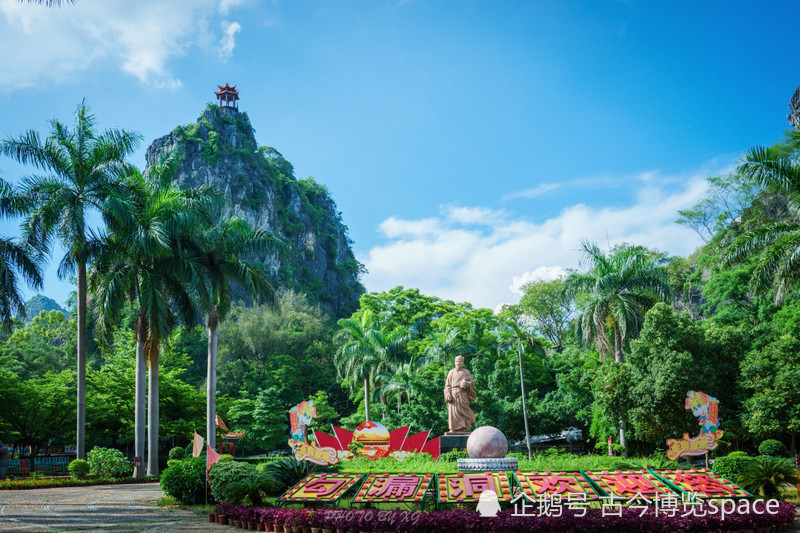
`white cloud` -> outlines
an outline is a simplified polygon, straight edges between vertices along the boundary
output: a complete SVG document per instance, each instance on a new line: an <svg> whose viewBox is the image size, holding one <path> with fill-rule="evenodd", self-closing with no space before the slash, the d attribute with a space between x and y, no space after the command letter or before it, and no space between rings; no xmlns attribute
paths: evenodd
<svg viewBox="0 0 800 533"><path fill-rule="evenodd" d="M223 37L220 42L220 47L219 54L221 58L226 59L231 58L235 45L235 34L241 30L241 25L237 22L223 22L222 25L223 33Z"/></svg>
<svg viewBox="0 0 800 533"><path fill-rule="evenodd" d="M545 183L533 188L523 190L508 194L503 196L502 200L505 201L518 198L535 198L543 195L553 190L560 188L563 184L555 183Z"/></svg>
<svg viewBox="0 0 800 533"><path fill-rule="evenodd" d="M635 181L639 188L631 205L619 207L592 208L584 204L566 206L559 215L539 223L512 217L510 213L481 207L454 208L445 205L438 216L414 220L391 217L378 226L387 241L358 256L369 272L364 281L368 290L381 291L400 285L419 288L424 293L458 301L468 301L478 306L493 308L502 303L519 300L518 287L533 279L548 279L563 274L566 268L577 268L580 255L577 247L582 238L595 241L604 247L624 242L639 244L680 255L688 255L702 242L692 231L675 223L678 210L690 206L702 197L706 189L705 172L699 172L691 177L683 177L680 187L666 190L658 183L675 183L674 177L644 174ZM474 227L475 220L481 220L482 226Z"/></svg>
<svg viewBox="0 0 800 533"><path fill-rule="evenodd" d="M513 276L511 285L508 287L511 291L519 295L523 295L522 287L530 282L539 281L550 281L561 278L566 277L567 271L563 268L559 266L542 266L533 271L526 271L520 276Z"/></svg>
<svg viewBox="0 0 800 533"><path fill-rule="evenodd" d="M220 0L218 8L219 12L223 15L227 15L230 9L237 6L241 5L243 2L243 0Z"/></svg>
<svg viewBox="0 0 800 533"><path fill-rule="evenodd" d="M15 0L0 0L0 51L0 87L14 89L70 80L78 73L94 67L111 70L118 69L145 83L161 87L176 87L181 82L170 73L169 60L184 55L190 47L206 48L219 38L210 38L208 20L218 16L216 0L172 0L168 2L149 0L131 2L124 0L82 1L59 8L49 8ZM230 31L233 24L227 27L232 49L235 30ZM228 0L226 9L239 3Z"/></svg>

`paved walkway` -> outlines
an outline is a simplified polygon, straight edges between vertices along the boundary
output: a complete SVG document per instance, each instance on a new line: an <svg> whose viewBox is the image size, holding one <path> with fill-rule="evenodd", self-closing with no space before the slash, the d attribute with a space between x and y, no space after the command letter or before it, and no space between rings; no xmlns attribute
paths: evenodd
<svg viewBox="0 0 800 533"><path fill-rule="evenodd" d="M230 527L209 523L206 516L201 516L188 511L158 508L155 501L163 495L157 483L60 488L29 490L0 490L0 531L26 532L47 531L102 531L123 532L200 531L230 531Z"/></svg>

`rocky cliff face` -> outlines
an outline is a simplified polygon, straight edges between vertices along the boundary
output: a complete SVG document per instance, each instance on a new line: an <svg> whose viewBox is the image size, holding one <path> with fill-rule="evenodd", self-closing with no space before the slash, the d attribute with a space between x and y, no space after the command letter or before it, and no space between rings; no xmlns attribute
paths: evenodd
<svg viewBox="0 0 800 533"><path fill-rule="evenodd" d="M800 88L798 88L793 95L790 101L790 113L787 117L790 124L797 129L800 129Z"/></svg>
<svg viewBox="0 0 800 533"><path fill-rule="evenodd" d="M253 228L261 228L283 238L290 248L283 261L274 254L253 259L262 262L277 288L301 290L337 317L348 316L357 308L358 298L365 291L358 278L364 267L356 261L350 246L347 231L326 188L311 179L296 180L292 166L276 149L258 146L247 114L228 108L210 105L194 124L178 127L169 134L154 140L145 153L148 167L169 153L179 154L177 180L183 187L213 186L222 191L229 202L225 215L245 218Z"/></svg>

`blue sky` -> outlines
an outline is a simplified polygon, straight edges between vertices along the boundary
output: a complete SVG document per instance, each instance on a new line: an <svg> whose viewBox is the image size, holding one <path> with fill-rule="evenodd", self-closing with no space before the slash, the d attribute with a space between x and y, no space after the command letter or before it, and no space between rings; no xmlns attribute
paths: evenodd
<svg viewBox="0 0 800 533"><path fill-rule="evenodd" d="M260 145L273 146L294 164L298 177L312 176L329 188L349 228L356 254L370 272L363 280L368 290L385 290L400 284L426 293L490 308L519 299L514 287L527 280L551 276L578 265L578 243L583 237L606 245L629 241L686 256L702 242L690 231L674 224L678 212L703 196L705 178L727 171L747 147L775 142L786 128L787 102L800 83L800 53L789 24L800 15L796 2L775 2L759 8L744 2L587 1L583 2L323 1L190 0L170 1L78 0L75 6L48 9L11 0L0 0L0 99L3 103L0 138L32 128L44 132L51 117L70 122L73 109L84 97L103 127L126 127L145 136L133 162L143 167L146 146L178 125L194 122L220 83L236 84ZM56 279L54 267L48 274L44 293L63 303L73 287ZM28 170L0 158L0 176L13 183ZM17 231L14 221L0 226L7 235Z"/></svg>

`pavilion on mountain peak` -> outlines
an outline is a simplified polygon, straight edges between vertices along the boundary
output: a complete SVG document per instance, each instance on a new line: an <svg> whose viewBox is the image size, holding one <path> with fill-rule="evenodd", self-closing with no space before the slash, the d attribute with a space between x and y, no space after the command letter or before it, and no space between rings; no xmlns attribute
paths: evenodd
<svg viewBox="0 0 800 533"><path fill-rule="evenodd" d="M219 90L215 92L220 108L225 107L232 108L238 111L237 101L239 100L239 95L235 85L231 86L227 83L223 86L218 86Z"/></svg>

